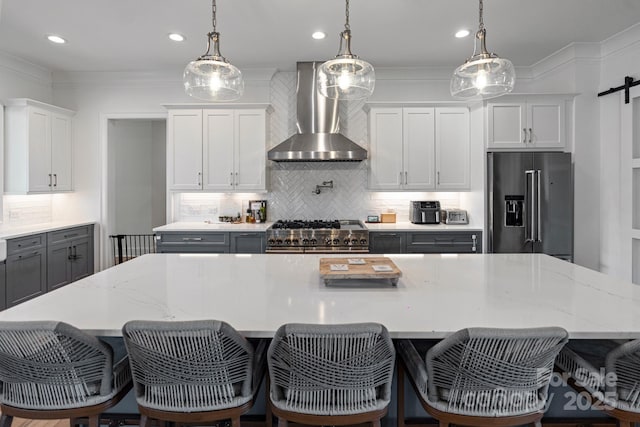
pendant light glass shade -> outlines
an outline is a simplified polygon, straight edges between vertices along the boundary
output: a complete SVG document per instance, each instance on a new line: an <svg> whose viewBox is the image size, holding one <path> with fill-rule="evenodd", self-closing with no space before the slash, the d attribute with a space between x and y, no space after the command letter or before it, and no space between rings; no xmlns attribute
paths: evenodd
<svg viewBox="0 0 640 427"><path fill-rule="evenodd" d="M480 27L476 35L474 43L474 54L454 71L450 84L451 95L456 98L467 99L489 99L503 95L512 91L515 85L516 74L513 64L507 59L498 57L495 53L489 53L486 48L486 31L484 27L482 15L483 11L483 2L480 0ZM480 46L480 53L476 54L476 46L479 42Z"/></svg>
<svg viewBox="0 0 640 427"><path fill-rule="evenodd" d="M318 70L317 82L318 90L322 95L328 98L342 100L358 100L367 98L373 93L375 85L375 72L373 66L369 63L359 58L351 52L351 33L349 25L349 0L346 0L346 18L345 29L340 35L340 47L339 52L334 59L327 61L320 66Z"/></svg>
<svg viewBox="0 0 640 427"><path fill-rule="evenodd" d="M219 102L239 100L244 91L244 83L241 72L238 68L231 64L220 54L219 41L220 36L216 29L216 1L212 0L213 18L213 32L208 33L207 52L187 65L183 74L184 91L189 95L202 100ZM212 47L213 53L209 54Z"/></svg>

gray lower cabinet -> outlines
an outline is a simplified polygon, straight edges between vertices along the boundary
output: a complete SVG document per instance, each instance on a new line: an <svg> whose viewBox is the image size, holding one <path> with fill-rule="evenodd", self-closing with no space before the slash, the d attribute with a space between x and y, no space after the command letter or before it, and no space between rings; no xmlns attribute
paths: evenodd
<svg viewBox="0 0 640 427"><path fill-rule="evenodd" d="M230 232L230 253L249 253L253 254L264 253L266 244L266 234L259 232Z"/></svg>
<svg viewBox="0 0 640 427"><path fill-rule="evenodd" d="M11 307L30 299L36 297L45 293L47 289L46 282L46 274L47 270L46 259L46 235L45 237L45 233L7 240L6 279L6 306Z"/></svg>
<svg viewBox="0 0 640 427"><path fill-rule="evenodd" d="M375 232L371 231L369 234L370 245L369 247L370 253L386 253L390 254L397 253L482 253L482 231L437 231L423 232L419 231L397 232Z"/></svg>
<svg viewBox="0 0 640 427"><path fill-rule="evenodd" d="M157 253L265 253L266 233L262 232L157 232L156 237Z"/></svg>
<svg viewBox="0 0 640 427"><path fill-rule="evenodd" d="M6 261L2 261L1 263L0 261L0 310L4 310L6 307Z"/></svg>
<svg viewBox="0 0 640 427"><path fill-rule="evenodd" d="M47 233L47 290L50 291L94 273L93 244L93 226L83 226Z"/></svg>
<svg viewBox="0 0 640 427"><path fill-rule="evenodd" d="M398 253L404 253L406 244L406 232L369 232L369 249L370 253L378 254L383 253L391 254Z"/></svg>
<svg viewBox="0 0 640 427"><path fill-rule="evenodd" d="M158 253L229 253L229 232L224 232L160 232L156 234L156 245Z"/></svg>

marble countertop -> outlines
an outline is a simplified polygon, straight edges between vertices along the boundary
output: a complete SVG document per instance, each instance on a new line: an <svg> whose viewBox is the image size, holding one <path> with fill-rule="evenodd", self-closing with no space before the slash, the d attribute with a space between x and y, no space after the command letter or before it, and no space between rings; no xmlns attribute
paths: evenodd
<svg viewBox="0 0 640 427"><path fill-rule="evenodd" d="M394 338L440 338L458 329L473 326L498 327L528 327L554 325L566 328L572 338L640 338L640 287L543 254L393 255L389 256L403 273L396 288L384 282L358 280L327 286L319 275L319 259L323 257L345 257L341 255L227 254L148 254L110 268L0 313L0 320L60 320L73 324L94 334L120 336L122 324L131 319L180 320L209 318L227 321L245 335L253 337L270 337L281 324L291 322L318 323L345 323L371 321L384 323Z"/></svg>
<svg viewBox="0 0 640 427"><path fill-rule="evenodd" d="M16 238L28 235L40 233L49 232L72 227L75 227L95 224L95 221L56 221L58 222L53 222L21 226L0 225L0 239L7 239Z"/></svg>
<svg viewBox="0 0 640 427"><path fill-rule="evenodd" d="M478 227L470 224L457 225L437 224L416 224L409 222L398 222L394 223L365 223L365 225L369 231L396 231L400 232L405 231L423 231L427 232L448 231L482 231L482 227Z"/></svg>
<svg viewBox="0 0 640 427"><path fill-rule="evenodd" d="M264 232L273 222L259 223L246 223L244 222L236 224L232 223L216 223L194 222L175 222L163 226L157 227L152 230L155 232L198 232L217 231Z"/></svg>
<svg viewBox="0 0 640 427"><path fill-rule="evenodd" d="M259 223L261 224L241 223L237 224L229 223L182 222L177 222L154 228L153 232L195 232L218 231L263 232L274 222ZM410 222L382 223L364 223L364 224L369 231L424 231L428 232L447 231L482 231L482 227L470 225L423 224L414 224Z"/></svg>

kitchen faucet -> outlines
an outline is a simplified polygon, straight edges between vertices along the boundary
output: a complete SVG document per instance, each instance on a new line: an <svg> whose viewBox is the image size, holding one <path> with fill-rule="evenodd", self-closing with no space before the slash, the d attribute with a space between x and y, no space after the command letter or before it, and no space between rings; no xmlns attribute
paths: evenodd
<svg viewBox="0 0 640 427"><path fill-rule="evenodd" d="M333 182L332 180L330 181L323 181L321 185L316 185L316 187L314 191L312 191L312 193L319 194L321 193L321 188L333 188Z"/></svg>

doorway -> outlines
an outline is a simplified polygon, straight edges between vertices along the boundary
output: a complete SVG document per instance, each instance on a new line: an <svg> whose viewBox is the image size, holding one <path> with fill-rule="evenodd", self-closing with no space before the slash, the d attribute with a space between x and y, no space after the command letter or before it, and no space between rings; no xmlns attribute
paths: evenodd
<svg viewBox="0 0 640 427"><path fill-rule="evenodd" d="M107 192L106 205L107 219L105 225L106 237L113 235L151 235L153 228L166 224L166 119L118 119L107 119ZM110 239L104 245L106 259L105 268L114 265L113 252Z"/></svg>

